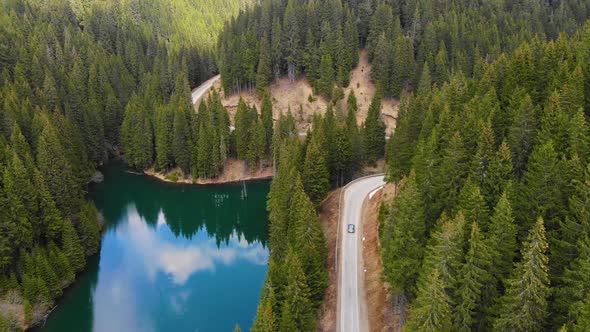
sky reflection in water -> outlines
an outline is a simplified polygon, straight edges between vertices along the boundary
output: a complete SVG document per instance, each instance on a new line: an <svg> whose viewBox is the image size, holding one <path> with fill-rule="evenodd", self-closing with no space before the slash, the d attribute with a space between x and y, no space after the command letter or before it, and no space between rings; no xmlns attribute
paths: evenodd
<svg viewBox="0 0 590 332"><path fill-rule="evenodd" d="M92 196L99 209L105 216L106 226L99 258L90 261L88 269L73 288L68 292L42 331L127 331L131 332L170 331L232 331L237 322L246 331L251 327L266 273L269 252L266 243L268 236L265 206L268 183L213 187L173 186L157 182L145 177L126 174L120 166L105 170L106 182L96 188Z"/></svg>

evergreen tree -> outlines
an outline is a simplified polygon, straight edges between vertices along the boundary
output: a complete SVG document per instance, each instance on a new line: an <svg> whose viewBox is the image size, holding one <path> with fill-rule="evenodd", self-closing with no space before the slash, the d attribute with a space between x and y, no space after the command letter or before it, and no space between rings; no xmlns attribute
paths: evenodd
<svg viewBox="0 0 590 332"><path fill-rule="evenodd" d="M457 209L462 212L465 218L468 223L477 222L485 232L488 230L488 224L489 214L486 203L480 192L479 187L470 180L472 179L468 179L459 195Z"/></svg>
<svg viewBox="0 0 590 332"><path fill-rule="evenodd" d="M261 111L261 117L263 124L265 132L265 136L266 140L265 145L267 149L266 152L267 155L270 155L270 150L272 141L273 133L273 107L271 99L269 94L264 94L262 102Z"/></svg>
<svg viewBox="0 0 590 332"><path fill-rule="evenodd" d="M586 299L583 303L578 314L577 319L573 326L572 331L575 332L580 332L587 331L590 327L590 295L587 295Z"/></svg>
<svg viewBox="0 0 590 332"><path fill-rule="evenodd" d="M173 162L174 158L172 151L172 138L174 118L174 113L171 107L161 106L155 109L155 123L154 127L155 133L156 162L155 166L157 170L167 170Z"/></svg>
<svg viewBox="0 0 590 332"><path fill-rule="evenodd" d="M384 267L384 273L396 294L415 294L415 287L422 263L426 238L426 224L424 208L421 195L416 182L416 175L412 172L409 177L404 179L400 184L399 195L394 198L388 218L381 227L382 254Z"/></svg>
<svg viewBox="0 0 590 332"><path fill-rule="evenodd" d="M373 99L369 107L367 118L364 124L364 135L365 151L367 160L370 164L374 164L379 159L383 157L385 148L385 125L381 117L381 97L377 94Z"/></svg>
<svg viewBox="0 0 590 332"><path fill-rule="evenodd" d="M449 300L445 292L445 285L439 274L439 270L433 268L424 286L420 288L417 299L414 303L412 310L412 314L408 323L408 329L411 331L423 331L440 332L451 331L452 321L452 317L451 308L449 304Z"/></svg>
<svg viewBox="0 0 590 332"><path fill-rule="evenodd" d="M485 177L482 182L482 192L490 208L493 207L497 199L505 189L507 183L512 177L512 173L513 167L510 149L506 143L502 143L495 154L492 158Z"/></svg>
<svg viewBox="0 0 590 332"><path fill-rule="evenodd" d="M421 274L418 284L418 295L421 291L421 288L428 287L424 280L428 278L429 275L435 268L438 272L438 276L443 283L448 296L451 303L458 303L458 297L456 291L459 285L460 270L462 265L466 238L465 233L466 224L465 219L462 214L458 214L455 219L449 220L444 214L439 221L437 229L433 232L431 241L428 246L426 251Z"/></svg>
<svg viewBox="0 0 590 332"><path fill-rule="evenodd" d="M457 131L452 137L447 147L443 152L441 163L435 181L433 191L437 198L433 208L442 211L445 209L452 209L457 202L459 192L463 186L467 172L468 160L465 151L461 135Z"/></svg>
<svg viewBox="0 0 590 332"><path fill-rule="evenodd" d="M536 146L530 158L522 187L519 193L519 206L521 209L517 216L523 222L535 216L541 216L551 222L561 208L560 196L561 184L559 180L558 159L552 143L553 142L549 141L541 145ZM552 223L548 223L548 227L553 228Z"/></svg>
<svg viewBox="0 0 590 332"><path fill-rule="evenodd" d="M320 66L320 71L319 79L317 84L319 93L328 99L332 98L333 83L335 75L334 73L333 62L332 57L328 54L322 56Z"/></svg>
<svg viewBox="0 0 590 332"><path fill-rule="evenodd" d="M590 242L589 238L586 234L577 244L579 255L571 263L569 267L565 270L561 279L562 287L556 289L554 296L555 296L554 309L557 314L555 317L558 324L575 321L577 317L583 317L584 304L584 300L590 290Z"/></svg>
<svg viewBox="0 0 590 332"><path fill-rule="evenodd" d="M415 79L415 73L416 67L414 57L413 41L409 38L400 36L394 41L393 52L393 63L391 73L391 83L392 95L396 97L400 96L408 84L412 84Z"/></svg>
<svg viewBox="0 0 590 332"><path fill-rule="evenodd" d="M321 202L327 196L330 185L328 168L324 156L325 153L321 151L317 140L312 140L306 151L302 174L305 190L314 204L318 207Z"/></svg>
<svg viewBox="0 0 590 332"><path fill-rule="evenodd" d="M79 219L77 227L81 242L84 247L86 255L91 255L98 252L100 244L100 230L98 218L98 212L93 203L87 203L83 205L79 215Z"/></svg>
<svg viewBox="0 0 590 332"><path fill-rule="evenodd" d="M512 210L512 206L509 200L506 191L498 201L491 218L489 233L489 242L491 249L491 253L493 256L494 267L492 271L498 280L504 280L509 275L517 249L517 227Z"/></svg>
<svg viewBox="0 0 590 332"><path fill-rule="evenodd" d="M184 174L190 174L190 153L189 146L191 145L190 140L189 118L184 108L180 107L175 109L174 114L172 141L172 151L176 164L180 167Z"/></svg>
<svg viewBox="0 0 590 332"><path fill-rule="evenodd" d="M267 34L261 39L259 60L257 69L256 82L256 88L259 95L263 95L266 88L271 81L272 77L270 46L269 40Z"/></svg>
<svg viewBox="0 0 590 332"><path fill-rule="evenodd" d="M292 248L290 248L285 259L285 264L287 272L287 276L286 285L284 293L285 299L281 316L279 331L308 331L313 329L314 319L314 313L310 310L311 306L309 296L309 289L306 282L306 278L299 258Z"/></svg>
<svg viewBox="0 0 590 332"><path fill-rule="evenodd" d="M7 320L1 312L0 315L0 331L3 332L8 332L10 331L10 327L8 322Z"/></svg>
<svg viewBox="0 0 590 332"><path fill-rule="evenodd" d="M543 328L547 314L547 299L550 293L548 273L548 259L546 254L548 247L545 235L544 221L540 217L530 230L527 241L524 245L522 252L522 261L515 266L514 277L508 281L506 292L502 300L502 307L499 317L494 325L494 329L503 330L537 331Z"/></svg>
<svg viewBox="0 0 590 332"><path fill-rule="evenodd" d="M59 209L67 215L72 214L78 205L81 194L81 190L75 182L71 167L66 158L66 155L55 128L51 123L47 122L39 138L37 152L37 164L49 191Z"/></svg>
<svg viewBox="0 0 590 332"><path fill-rule="evenodd" d="M78 272L82 270L85 264L84 250L82 246L74 228L71 222L66 220L64 223L64 227L62 235L63 250L69 261L74 271Z"/></svg>
<svg viewBox="0 0 590 332"><path fill-rule="evenodd" d="M474 329L480 329L483 324L483 311L484 305L492 300L484 297L486 289L492 279L492 277L489 271L492 266L492 256L489 248L486 244L482 234L480 232L477 222L473 221L471 228L471 235L469 241L469 248L466 254L465 261L460 273L462 279L457 293L459 297L460 301L457 305L457 315L455 318L455 326L457 330L470 331Z"/></svg>
<svg viewBox="0 0 590 332"><path fill-rule="evenodd" d="M277 330L276 316L273 310L275 306L275 299L273 287L269 286L264 289L261 301L259 305L254 323L252 327L252 332L273 332Z"/></svg>

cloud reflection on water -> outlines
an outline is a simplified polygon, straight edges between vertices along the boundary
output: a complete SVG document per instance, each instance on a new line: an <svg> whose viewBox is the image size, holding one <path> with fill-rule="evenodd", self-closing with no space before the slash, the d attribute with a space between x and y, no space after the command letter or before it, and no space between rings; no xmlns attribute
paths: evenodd
<svg viewBox="0 0 590 332"><path fill-rule="evenodd" d="M127 224L116 231L128 241L131 248L135 250L136 257L141 257L146 270L152 282L155 278L157 273L161 272L171 277L175 284L182 285L187 281L190 276L197 272L204 271L215 271L216 264L230 265L237 261L242 260L259 265L266 265L268 258L268 250L259 243L249 244L234 232L227 243L218 247L215 240L210 238L204 238L200 241L198 236L193 239L197 241L167 241L161 234L166 231L165 215L160 210L157 229L150 228L146 222L139 214L134 206L129 206L127 213Z"/></svg>
<svg viewBox="0 0 590 332"><path fill-rule="evenodd" d="M166 303L166 307L175 315L182 316L188 313L186 304L192 296L201 296L192 292L189 279L201 272L215 273L220 266L228 266L241 262L262 266L267 264L269 252L260 242L249 243L234 230L228 241L220 244L202 228L190 239L175 236L167 225L164 213L159 211L156 226L150 226L138 212L134 204L127 206L126 220L110 233L105 235L105 241L113 241L110 245L114 252L103 253L109 266L99 271L99 280L93 295L94 318L93 331L158 331L151 319L149 312L148 298L155 297ZM151 290L145 293L146 284ZM160 274L167 276L161 279Z"/></svg>

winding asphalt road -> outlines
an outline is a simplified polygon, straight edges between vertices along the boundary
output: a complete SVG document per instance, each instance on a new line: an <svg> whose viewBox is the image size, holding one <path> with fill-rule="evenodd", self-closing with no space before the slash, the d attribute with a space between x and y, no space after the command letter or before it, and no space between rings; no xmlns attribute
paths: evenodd
<svg viewBox="0 0 590 332"><path fill-rule="evenodd" d="M343 196L343 206L341 206L340 235L341 249L339 275L339 294L337 331L344 332L365 332L369 330L365 294L362 282L363 266L361 266L362 248L362 207L365 200L370 193L385 184L383 175L359 179L351 183L345 189ZM347 229L349 224L355 225L355 233L348 233Z"/></svg>
<svg viewBox="0 0 590 332"><path fill-rule="evenodd" d="M218 81L220 80L220 75L216 75L203 83L192 91L192 100L193 104L196 104L203 95L205 93Z"/></svg>

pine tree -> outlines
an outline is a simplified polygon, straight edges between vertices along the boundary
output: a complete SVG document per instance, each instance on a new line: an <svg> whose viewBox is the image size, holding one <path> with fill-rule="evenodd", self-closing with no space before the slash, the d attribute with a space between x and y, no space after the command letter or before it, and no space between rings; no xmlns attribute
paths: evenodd
<svg viewBox="0 0 590 332"><path fill-rule="evenodd" d="M547 313L547 300L550 293L548 271L548 259L546 254L548 247L545 235L544 221L540 217L530 230L527 241L522 250L522 261L515 266L514 277L508 281L506 292L502 300L502 306L499 317L494 324L494 329L505 331L535 331L543 329Z"/></svg>
<svg viewBox="0 0 590 332"><path fill-rule="evenodd" d="M40 275L47 286L49 293L51 299L54 299L62 295L61 285L58 279L57 275L52 267L48 261L44 251L36 254L35 263L40 271Z"/></svg>
<svg viewBox="0 0 590 332"><path fill-rule="evenodd" d="M38 238L45 234L47 239L54 241L59 240L63 229L63 220L60 212L56 206L53 198L50 193L40 172L36 170L34 175L35 185L39 193L38 197L39 211L39 215L38 217L41 221L42 228L37 230L37 236Z"/></svg>
<svg viewBox="0 0 590 332"><path fill-rule="evenodd" d="M79 203L79 199L81 196L81 190L76 184L72 170L70 165L66 159L66 155L62 145L59 140L56 128L48 122L43 130L39 139L37 153L37 164L51 195L54 199L57 206L66 215L72 214Z"/></svg>
<svg viewBox="0 0 590 332"><path fill-rule="evenodd" d="M300 332L313 330L314 318L314 314L311 309L309 289L306 282L306 277L302 268L300 260L293 248L290 248L286 256L285 265L287 272L287 282L284 293L285 298L282 310L280 326L279 331L302 331Z"/></svg>
<svg viewBox="0 0 590 332"><path fill-rule="evenodd" d="M465 242L466 240L466 223L463 215L460 212L454 219L450 220L443 214L438 223L437 229L433 232L431 241L427 248L422 268L422 272L418 284L418 295L424 286L424 281L435 268L438 272L438 276L444 284L451 303L457 303L457 298L456 291L459 285L459 275L464 255L463 250L466 246Z"/></svg>
<svg viewBox="0 0 590 332"><path fill-rule="evenodd" d="M256 162L259 162L262 168L262 161L265 157L266 145L265 127L260 119L255 122L252 134L251 140L249 148L249 157L250 167L253 168L256 166Z"/></svg>
<svg viewBox="0 0 590 332"><path fill-rule="evenodd" d="M3 313L0 312L0 331L3 332L9 332L10 330L9 324L7 320L4 316Z"/></svg>
<svg viewBox="0 0 590 332"><path fill-rule="evenodd" d="M400 183L399 195L394 198L388 218L382 226L381 231L382 255L384 267L384 273L396 294L415 294L415 287L422 263L426 238L426 224L424 208L422 197L416 182L416 176L413 172Z"/></svg>
<svg viewBox="0 0 590 332"><path fill-rule="evenodd" d="M553 309L556 314L555 316L557 324L562 324L568 321L575 321L577 317L582 317L584 301L590 291L590 238L586 235L576 244L579 254L571 263L570 266L566 268L560 281L561 287L555 288L555 300L553 305Z"/></svg>
<svg viewBox="0 0 590 332"><path fill-rule="evenodd" d="M393 55L393 48L390 41L384 33L379 36L376 46L375 53L372 63L371 77L379 92L386 94L391 90L392 69Z"/></svg>
<svg viewBox="0 0 590 332"><path fill-rule="evenodd" d="M529 220L535 216L541 216L551 222L561 208L560 194L561 186L559 174L557 155L553 147L553 143L549 141L543 144L535 146L534 150L530 157L524 179L524 183L519 192L518 202L521 210L518 211L517 217L523 222ZM549 223L548 228L553 229L553 225Z"/></svg>
<svg viewBox="0 0 590 332"><path fill-rule="evenodd" d="M334 155L333 170L336 176L336 182L337 186L342 186L350 173L353 163L354 165L353 147L346 127L340 126L336 130L334 141Z"/></svg>
<svg viewBox="0 0 590 332"><path fill-rule="evenodd" d="M172 138L174 118L174 113L172 107L163 106L155 108L155 138L156 162L155 166L157 170L161 170L164 171L168 169L173 162L174 158L172 151Z"/></svg>
<svg viewBox="0 0 590 332"><path fill-rule="evenodd" d="M271 59L269 37L265 34L262 38L260 45L260 52L256 78L256 88L259 95L262 96L265 90L272 79Z"/></svg>
<svg viewBox="0 0 590 332"><path fill-rule="evenodd" d="M460 331L468 331L477 330L481 328L483 324L483 310L485 305L492 300L484 297L486 289L492 279L492 277L489 271L492 266L492 256L489 248L486 244L482 234L480 232L477 222L473 221L471 228L471 235L469 241L469 248L466 254L465 263L461 269L461 280L459 288L457 292L460 301L457 305L457 315L455 318L455 328Z"/></svg>
<svg viewBox="0 0 590 332"><path fill-rule="evenodd" d="M318 207L321 202L327 196L330 185L328 168L324 157L325 153L321 151L317 140L312 140L311 144L308 146L303 167L302 177L305 190L314 204Z"/></svg>
<svg viewBox="0 0 590 332"><path fill-rule="evenodd" d="M452 321L452 315L448 297L445 292L445 285L442 279L440 278L438 269L434 268L430 273L428 279L423 287L421 287L417 298L412 307L412 312L408 326L408 330L413 331L446 332L451 331Z"/></svg>
<svg viewBox="0 0 590 332"><path fill-rule="evenodd" d="M357 123L357 114L358 108L357 99L354 90L351 91L347 100L347 109L346 128L348 139L351 145L352 153L352 164L350 168L352 174L361 165L363 157L362 154L363 150L363 146L359 129Z"/></svg>
<svg viewBox="0 0 590 332"><path fill-rule="evenodd" d="M460 190L463 186L467 172L468 159L466 155L461 135L457 131L451 138L449 143L443 154L437 177L434 180L434 194L436 198L434 208L440 211L447 209L451 209L456 205Z"/></svg>
<svg viewBox="0 0 590 332"><path fill-rule="evenodd" d="M322 56L320 66L320 76L317 84L318 86L318 90L319 94L320 94L328 99L332 98L333 83L335 75L334 73L334 69L332 57L328 54Z"/></svg>
<svg viewBox="0 0 590 332"><path fill-rule="evenodd" d="M181 107L177 107L174 112L174 116L172 140L172 151L176 164L180 167L184 174L190 174L190 152L189 148L190 144L190 136L189 117L186 110Z"/></svg>
<svg viewBox="0 0 590 332"><path fill-rule="evenodd" d="M465 217L467 223L477 222L481 227L483 231L488 231L488 226L489 212L485 201L481 194L478 186L468 179L463 187L458 199L457 209L462 212Z"/></svg>
<svg viewBox="0 0 590 332"><path fill-rule="evenodd" d="M80 234L80 238L81 242L84 247L86 256L94 254L99 250L100 242L100 230L98 222L98 212L93 203L87 203L83 205L79 215L79 221L77 226L78 234Z"/></svg>
<svg viewBox="0 0 590 332"><path fill-rule="evenodd" d="M16 248L28 249L32 247L34 238L34 227L38 226L33 223L33 215L37 210L37 200L33 185L30 181L25 168L17 154L13 152L9 162L4 171L3 178L5 194L6 195L8 212L13 222L13 228L9 230L11 234Z"/></svg>
<svg viewBox="0 0 590 332"><path fill-rule="evenodd" d="M273 125L274 127L273 118L273 107L271 99L269 94L264 94L262 102L261 111L261 117L263 124L265 132L266 143L265 144L267 149L266 154L270 156L270 150L272 141L273 133Z"/></svg>
<svg viewBox="0 0 590 332"><path fill-rule="evenodd" d="M585 300L580 308L576 321L573 326L572 329L573 332L582 332L590 330L590 295L587 295Z"/></svg>
<svg viewBox="0 0 590 332"><path fill-rule="evenodd" d="M512 206L509 200L506 192L503 193L494 209L489 228L489 243L493 257L494 267L492 271L498 280L504 280L509 275L517 249L517 227L512 210Z"/></svg>
<svg viewBox="0 0 590 332"><path fill-rule="evenodd" d="M253 332L273 332L277 330L277 324L276 315L273 310L275 303L275 297L273 288L269 284L263 291L262 298L257 310L256 317L251 330Z"/></svg>
<svg viewBox="0 0 590 332"><path fill-rule="evenodd" d="M528 161L528 157L532 150L535 138L534 133L534 129L536 126L533 114L533 105L530 96L526 95L515 109L516 114L513 115L514 120L509 130L508 138L507 142L511 149L513 162L515 166L515 171L519 174L523 174L526 165Z"/></svg>
<svg viewBox="0 0 590 332"><path fill-rule="evenodd" d="M571 120L571 123L568 127L569 144L568 149L568 153L570 157L577 155L583 161L587 161L590 152L588 144L589 139L588 134L588 129L584 113L582 109L579 109L575 114Z"/></svg>
<svg viewBox="0 0 590 332"><path fill-rule="evenodd" d="M494 206L497 200L505 189L507 183L512 177L512 173L513 167L510 149L506 143L502 143L493 157L491 161L485 177L482 182L482 192L490 209Z"/></svg>
<svg viewBox="0 0 590 332"><path fill-rule="evenodd" d="M367 160L370 164L374 164L379 159L383 157L385 149L385 125L381 117L381 97L377 94L376 94L369 107L367 118L364 125L364 135L365 151Z"/></svg>
<svg viewBox="0 0 590 332"><path fill-rule="evenodd" d="M85 261L84 250L82 246L74 228L71 222L66 220L64 223L64 227L62 235L63 250L70 262L74 271L78 272L82 270L86 262Z"/></svg>
<svg viewBox="0 0 590 332"><path fill-rule="evenodd" d="M409 38L400 36L394 41L393 54L393 60L391 84L392 95L396 97L400 96L408 84L412 84L415 79L416 64L415 63L414 56L413 41Z"/></svg>

